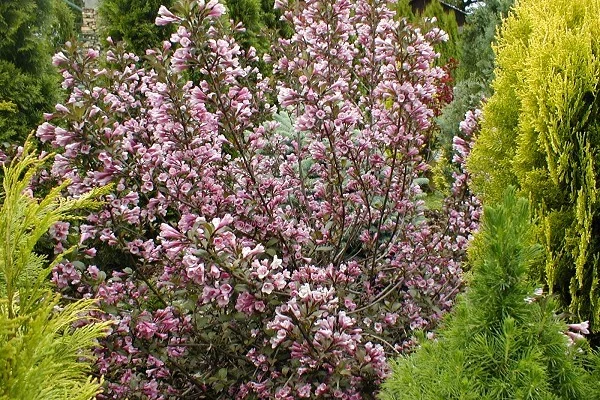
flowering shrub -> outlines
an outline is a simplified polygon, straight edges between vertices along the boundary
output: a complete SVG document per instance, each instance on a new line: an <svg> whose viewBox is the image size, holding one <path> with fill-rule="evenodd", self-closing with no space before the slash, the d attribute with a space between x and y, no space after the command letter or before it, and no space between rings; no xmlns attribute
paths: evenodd
<svg viewBox="0 0 600 400"><path fill-rule="evenodd" d="M80 51L74 44L54 57L71 97L38 128L38 137L60 151L44 180L71 178L70 194L76 196L108 181L117 185L105 208L77 226L58 225L54 230L58 248L65 246L66 231L79 231L80 254L54 269L54 282L64 291L101 298L104 312L97 317L118 321L99 353L98 370L108 384L102 398L199 398L222 399L373 398L378 385L388 372L386 358L410 348L412 331L430 328L451 305L460 287L461 263L470 233L476 226L480 211L461 180L437 217L427 219L418 180L428 168L424 160L434 116L442 105L439 94L446 92L444 69L432 66L436 57L431 44L445 35L439 29L423 32L395 20L383 1L277 2L296 34L272 46L273 76L267 79L258 72L254 51L243 52L228 33L222 4L212 1L184 1L178 10L161 9L156 24L178 24L177 31L161 49L147 50L149 70L135 65L139 58L115 45L102 56L94 50Z"/></svg>

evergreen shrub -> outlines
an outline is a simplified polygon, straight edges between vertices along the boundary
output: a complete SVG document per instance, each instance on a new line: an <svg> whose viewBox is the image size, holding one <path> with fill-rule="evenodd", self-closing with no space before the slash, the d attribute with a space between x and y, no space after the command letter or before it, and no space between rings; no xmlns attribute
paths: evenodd
<svg viewBox="0 0 600 400"><path fill-rule="evenodd" d="M576 319L589 319L595 332L600 328L600 290L599 286L600 218L598 183L598 150L600 145L598 88L600 75L600 0L553 0L544 2L524 0L517 5L500 30L496 54L497 64L493 86L494 94L484 107L481 133L478 138L468 165L473 177L473 185L486 202L499 201L503 186L515 184L522 194L530 199L534 213L538 238L545 248L546 258L535 271L559 297L561 305Z"/></svg>
<svg viewBox="0 0 600 400"><path fill-rule="evenodd" d="M582 333L588 333L586 323L568 326L556 316L556 305L552 297L545 297L527 277L529 267L540 254L541 246L533 244L534 234L529 220L528 201L517 197L515 188L508 188L499 205L485 208L481 229L470 253L472 273L466 292L459 299L456 306L433 338L420 337L421 345L414 353L400 358L392 363L392 376L384 383L380 400L431 400L570 399L577 400L598 398L600 386L588 371L591 361L597 363L597 355L591 354Z"/></svg>
<svg viewBox="0 0 600 400"><path fill-rule="evenodd" d="M56 5L55 0L3 0L0 5L0 104L11 104L11 107L0 107L0 143L21 143L42 120L42 113L50 111L59 98L58 76L51 66L52 45L59 42L69 28L70 15L61 15L65 18L59 18L60 11Z"/></svg>
<svg viewBox="0 0 600 400"><path fill-rule="evenodd" d="M49 266L44 257L33 252L35 244L56 222L69 220L76 212L98 208L100 203L94 199L104 191L95 190L75 200L68 200L61 197L61 191L67 187L68 182L50 191L48 195L40 199L31 197L30 186L32 177L39 171L44 161L32 153L32 144L27 142L20 157L14 160L9 168L4 170L2 202L0 209L0 323L0 400L30 400L34 399L55 400L92 400L101 390L100 381L91 378L91 365L94 359L92 349L107 332L111 322L92 323L89 319L89 313L96 310L94 299L81 300L64 305L60 296L51 290L47 279L54 265L61 261L62 254Z"/></svg>

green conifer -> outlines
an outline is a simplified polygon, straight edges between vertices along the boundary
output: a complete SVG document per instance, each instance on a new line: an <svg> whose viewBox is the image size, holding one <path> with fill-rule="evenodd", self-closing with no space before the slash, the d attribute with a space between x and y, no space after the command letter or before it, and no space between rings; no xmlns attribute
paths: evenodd
<svg viewBox="0 0 600 400"><path fill-rule="evenodd" d="M502 18L506 16L513 4L513 0L485 0L467 16L467 21L459 35L459 45L460 51L459 64L455 74L457 83L454 89L454 99L443 111L441 116L437 120L441 132L440 140L448 152L453 137L459 134L459 125L468 110L481 107L482 98L488 98L493 92L491 86L494 75L494 54L492 47L496 31L500 25Z"/></svg>
<svg viewBox="0 0 600 400"><path fill-rule="evenodd" d="M165 26L155 26L155 20L159 7L163 5L170 9L176 9L178 5L177 0L101 0L99 10L100 19L99 23L101 37L104 39L109 36L115 41L124 41L127 45L129 50L139 55L144 55L146 49L160 47L162 42L169 39L174 27L173 25ZM253 46L261 56L270 49L270 34L277 34L281 36L291 36L290 28L278 18L282 15L278 10L274 10L274 0L221 0L227 6L227 13L224 19L244 24L245 32L235 32L234 37L244 49Z"/></svg>
<svg viewBox="0 0 600 400"><path fill-rule="evenodd" d="M496 49L497 57L496 77L493 84L494 94L485 106L481 133L473 150L468 166L472 174L475 187L486 201L498 201L502 188L509 184L516 184L523 194L531 199L537 221L538 238L545 247L547 255L545 263L538 272L547 282L551 290L559 296L562 305L578 320L590 320L595 331L600 330L600 274L598 261L600 257L600 199L598 191L598 152L600 148L600 110L598 96L600 75L600 0L522 0L516 7L513 14L503 24Z"/></svg>
<svg viewBox="0 0 600 400"><path fill-rule="evenodd" d="M169 8L175 4L175 0L101 0L99 8L99 26L100 36L103 41L110 36L114 42L123 41L127 43L128 50L140 56L145 54L146 49L160 47L163 40L168 40L173 30L173 26L156 26L155 21L160 6L163 5Z"/></svg>
<svg viewBox="0 0 600 400"><path fill-rule="evenodd" d="M438 60L438 65L445 65L451 60L457 61L460 57L460 48L459 41L458 26L454 12L446 12L439 1L433 0L426 6L421 15L422 18L436 18L436 25L441 29L448 34L448 40L435 46L436 51L440 53L440 57Z"/></svg>
<svg viewBox="0 0 600 400"><path fill-rule="evenodd" d="M411 1L409 0L399 0L391 7L396 13L396 18L406 18L410 21L414 21L415 16L410 5Z"/></svg>
<svg viewBox="0 0 600 400"><path fill-rule="evenodd" d="M567 331L567 326L555 316L555 306L552 299L535 294L534 285L527 280L528 268L540 252L540 247L532 243L532 229L529 221L528 202L516 196L514 188L508 188L501 203L495 207L486 207L480 232L470 256L473 274L468 288L434 340L421 339L422 345L414 354L399 358L392 364L393 374L384 384L380 399L385 400L452 400L572 399L576 400L598 398L599 386L585 368L587 358L597 361L596 357L585 353L586 342L581 340L574 344L562 333Z"/></svg>
<svg viewBox="0 0 600 400"><path fill-rule="evenodd" d="M70 23L70 15L63 13L64 9L57 0L1 0L0 5L0 104L11 103L12 107L0 107L0 142L22 142L27 136L41 121L43 112L51 111L58 98L58 75L51 65L51 57L54 50L53 46L69 35Z"/></svg>
<svg viewBox="0 0 600 400"><path fill-rule="evenodd" d="M89 312L94 309L94 300L81 300L62 307L59 302L60 297L49 289L47 279L53 265L60 260L60 256L49 266L44 257L33 252L34 247L43 234L57 222L71 219L76 211L97 208L100 204L95 198L107 190L97 190L79 198L67 200L61 197L62 190L66 188L68 182L50 191L48 195L40 199L31 197L26 193L31 179L45 161L32 153L32 143L25 143L22 158L14 161L9 168L4 170L3 195L0 211L0 314L0 400L86 400L94 398L100 391L100 382L89 377L91 356L91 350L97 339L106 333L108 323L91 323L79 328L74 328L75 323L85 321Z"/></svg>

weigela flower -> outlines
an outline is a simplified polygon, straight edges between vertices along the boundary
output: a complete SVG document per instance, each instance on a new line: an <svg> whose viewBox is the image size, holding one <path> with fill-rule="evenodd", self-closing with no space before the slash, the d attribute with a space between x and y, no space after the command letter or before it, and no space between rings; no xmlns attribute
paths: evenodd
<svg viewBox="0 0 600 400"><path fill-rule="evenodd" d="M577 324L568 324L567 326L572 330L581 334L586 335L590 333L589 330L589 321L585 321Z"/></svg>
<svg viewBox="0 0 600 400"><path fill-rule="evenodd" d="M181 21L181 18L178 17L169 11L165 6L161 5L159 8L158 12L158 16L155 21L155 25L162 26Z"/></svg>

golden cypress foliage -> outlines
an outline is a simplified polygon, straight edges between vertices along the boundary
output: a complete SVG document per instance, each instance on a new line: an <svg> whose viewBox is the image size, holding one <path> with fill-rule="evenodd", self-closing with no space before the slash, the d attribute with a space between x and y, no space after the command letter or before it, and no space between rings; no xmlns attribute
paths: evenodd
<svg viewBox="0 0 600 400"><path fill-rule="evenodd" d="M60 307L60 295L53 293L47 285L47 278L54 263L59 261L61 256L49 265L44 258L33 251L38 240L56 222L72 219L75 212L98 207L101 203L96 198L107 190L99 189L77 199L65 199L60 195L68 182L52 190L43 198L39 199L27 194L31 179L45 161L32 153L32 144L26 143L21 157L13 162L4 172L2 203L0 207L0 400L69 399L85 400L94 398L100 391L100 382L89 377L92 349L98 338L106 333L109 323L90 323L76 329L73 324L87 321L89 312L94 309L94 300L82 300Z"/></svg>
<svg viewBox="0 0 600 400"><path fill-rule="evenodd" d="M517 184L522 194L530 198L537 222L536 231L548 254L542 272L551 290L558 294L562 303L578 320L589 319L595 332L600 329L600 300L598 262L600 254L600 221L597 171L600 146L599 112L600 52L600 0L521 0L500 28L496 54L494 93L484 108L482 130L468 164L476 189L487 202L496 202L507 184Z"/></svg>

